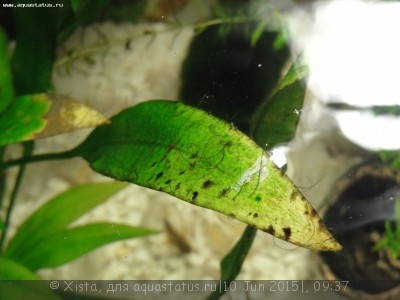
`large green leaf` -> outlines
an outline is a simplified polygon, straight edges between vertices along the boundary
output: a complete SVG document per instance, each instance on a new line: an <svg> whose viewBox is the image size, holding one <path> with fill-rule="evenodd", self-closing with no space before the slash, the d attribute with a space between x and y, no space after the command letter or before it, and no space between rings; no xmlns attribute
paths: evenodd
<svg viewBox="0 0 400 300"><path fill-rule="evenodd" d="M269 94L279 81L281 74L281 70L289 56L289 48L285 46L275 50L274 43L279 33L274 31L266 31L252 23L244 24L223 24L208 27L194 38L191 43L187 57L182 67L182 83L180 93L180 100L186 104L201 108L215 116L233 123L247 134L250 127L250 120L256 109ZM231 0L232 7L220 4L216 15L222 16L226 14L227 19L232 18L230 9L237 10L237 5ZM258 36L250 42L248 34L254 30Z"/></svg>
<svg viewBox="0 0 400 300"><path fill-rule="evenodd" d="M245 258L252 244L256 233L256 229L248 225L242 236L236 244L221 262L221 280L234 280L239 273ZM270 113L267 108L267 112L261 126L263 129L268 128L285 128L285 134L281 135L272 135L266 134L259 138L257 141L260 146L268 145L269 150L278 144L285 142L293 136L295 132L297 122L299 115L297 114L289 118L289 124L287 124L287 119L285 118L280 119L270 118ZM302 69L297 66L293 66L278 86L276 90L281 91L287 87L295 84L296 88L302 87L296 84L306 75L307 69ZM286 97L290 94L290 89L283 92L273 94L273 101L279 105L283 102L287 101ZM301 95L295 94L291 96L297 97L294 102L295 108L297 110L300 106ZM219 299L223 292L216 291L210 295L209 299ZM258 110L258 117L260 120L262 110ZM286 105L286 109L292 110L294 108ZM272 110L272 113L277 113L277 111Z"/></svg>
<svg viewBox="0 0 400 300"><path fill-rule="evenodd" d="M17 261L32 270L54 267L61 265L77 258L101 246L117 241L144 236L156 233L156 231L147 229L130 226L122 224L110 223L94 223L68 229L60 230L41 238L30 251L25 251L25 255Z"/></svg>
<svg viewBox="0 0 400 300"><path fill-rule="evenodd" d="M257 111L253 118L251 131L253 139L260 145L265 145L269 149L278 144L289 141L293 138L303 104L306 88L304 80L308 73L308 68L298 60L290 69L273 94Z"/></svg>
<svg viewBox="0 0 400 300"><path fill-rule="evenodd" d="M18 263L3 257L0 257L0 299L19 299L40 300L44 299L53 300L58 300L62 299L57 296L42 282L38 276L24 266Z"/></svg>
<svg viewBox="0 0 400 300"><path fill-rule="evenodd" d="M29 217L20 227L17 232L8 245L5 251L5 255L17 261L21 261L26 257L28 249L30 251L39 246L40 241L49 236L66 228L71 223L81 216L106 200L111 196L126 186L126 183L118 182L110 183L99 183L83 185L74 187L65 192L58 195L45 204Z"/></svg>
<svg viewBox="0 0 400 300"><path fill-rule="evenodd" d="M76 151L80 155L89 162L94 170L119 180L131 182L167 193L198 206L209 208L230 216L287 241L300 246L318 250L340 250L340 246L325 227L314 208L306 200L286 175L281 172L268 157L266 153L251 140L232 126L202 111L180 103L158 100L143 103L123 111L112 119L112 125L98 127Z"/></svg>
<svg viewBox="0 0 400 300"><path fill-rule="evenodd" d="M7 49L8 47L7 39L2 27L0 27L0 113L5 110L5 109L9 104L12 100L14 96L14 92L12 84L12 78L9 60L9 57Z"/></svg>

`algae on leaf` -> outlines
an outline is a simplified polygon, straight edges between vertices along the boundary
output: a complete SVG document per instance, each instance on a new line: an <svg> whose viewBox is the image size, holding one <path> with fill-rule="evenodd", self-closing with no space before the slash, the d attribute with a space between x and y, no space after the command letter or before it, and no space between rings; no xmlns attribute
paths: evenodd
<svg viewBox="0 0 400 300"><path fill-rule="evenodd" d="M342 249L323 224L317 213L285 174L279 170L260 147L233 126L212 116L201 110L175 102L157 100L143 103L125 110L111 119L111 125L96 128L83 144L76 149L77 153L89 162L95 171L119 180L131 182L143 186L168 193L189 203L214 210L237 219L289 242L304 247L317 250L335 251Z"/></svg>

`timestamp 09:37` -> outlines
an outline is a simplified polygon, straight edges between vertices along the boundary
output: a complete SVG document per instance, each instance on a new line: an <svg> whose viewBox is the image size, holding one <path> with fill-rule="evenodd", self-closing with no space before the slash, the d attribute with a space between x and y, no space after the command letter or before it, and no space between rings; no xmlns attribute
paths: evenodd
<svg viewBox="0 0 400 300"><path fill-rule="evenodd" d="M339 290L345 291L348 285L349 281L339 281L317 280L314 281L310 280L285 280L257 281L247 281L245 280L241 282L241 289L246 292L260 292L264 291L275 292L298 292L303 293L314 292L341 291ZM225 291L234 291L238 288L235 281L222 281L222 289ZM305 285L305 281L307 284Z"/></svg>

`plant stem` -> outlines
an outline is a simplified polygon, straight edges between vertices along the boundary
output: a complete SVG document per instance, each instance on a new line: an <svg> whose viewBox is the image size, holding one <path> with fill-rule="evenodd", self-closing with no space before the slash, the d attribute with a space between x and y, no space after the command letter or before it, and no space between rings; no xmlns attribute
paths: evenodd
<svg viewBox="0 0 400 300"><path fill-rule="evenodd" d="M185 27L185 25L178 24L175 26L171 26L167 28L160 30L148 30L140 34L128 36L109 41L107 40L103 43L97 44L84 49L74 50L65 56L56 61L54 65L55 68L59 67L68 63L76 59L81 58L108 48L111 45L125 44L129 40L133 40L147 36L151 35L155 35L165 33L173 31L177 29L179 30ZM195 31L201 30L207 27L212 26L224 24L231 24L246 23L251 22L256 20L250 17L242 16L236 16L234 17L218 18L198 23L192 26Z"/></svg>
<svg viewBox="0 0 400 300"><path fill-rule="evenodd" d="M13 207L14 209L15 202L24 173L26 167L26 163L21 163L12 193L10 199L9 206L8 206L4 222L5 226L4 230L1 232L0 241L0 254L2 254L5 241L12 213ZM23 158L29 158L32 152L34 147L34 143L32 142L28 142L23 144L24 145L24 149Z"/></svg>
<svg viewBox="0 0 400 300"><path fill-rule="evenodd" d="M0 211L3 206L4 195L5 189L5 176L4 172L1 172L0 175ZM0 161L3 161L4 157L5 149L5 147L0 147Z"/></svg>
<svg viewBox="0 0 400 300"><path fill-rule="evenodd" d="M0 170L2 170L6 169L10 167L31 163L49 160L53 160L66 159L72 158L76 156L78 156L78 152L76 148L74 148L74 149L59 153L52 153L44 154L33 156L24 156L18 159L14 160L7 161L0 164Z"/></svg>
<svg viewBox="0 0 400 300"><path fill-rule="evenodd" d="M240 271L246 257L252 245L256 235L257 229L249 225L247 225L241 237L229 253L225 256L221 262L221 279L215 291L208 296L207 300L216 300L220 299L227 290L226 287L221 287L221 281L224 281L227 285L236 278Z"/></svg>

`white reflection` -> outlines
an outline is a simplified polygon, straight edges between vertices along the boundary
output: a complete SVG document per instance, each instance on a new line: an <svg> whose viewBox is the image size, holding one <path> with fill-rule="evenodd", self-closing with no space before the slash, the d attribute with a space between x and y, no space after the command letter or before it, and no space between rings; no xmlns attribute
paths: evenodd
<svg viewBox="0 0 400 300"><path fill-rule="evenodd" d="M364 107L376 105L400 105L400 2L380 2L345 0L327 1L314 6L313 19L309 20L308 27L304 30L305 22L301 23L304 16L297 17L289 26L297 52L303 52L310 69L309 87L314 95L323 102L343 102L353 106ZM391 149L400 148L399 127L399 118L376 117L366 112L347 111L335 115L343 133L354 142L369 149Z"/></svg>
<svg viewBox="0 0 400 300"><path fill-rule="evenodd" d="M373 115L371 111L355 110L353 111L349 111L339 112L335 114L337 121L342 132L345 136L359 145L367 149L374 150L387 149L389 150L400 149L400 118L388 116L379 116Z"/></svg>
<svg viewBox="0 0 400 300"><path fill-rule="evenodd" d="M273 148L269 153L269 158L278 168L282 169L283 167L287 162L286 154L287 150L287 147L285 146L280 146Z"/></svg>
<svg viewBox="0 0 400 300"><path fill-rule="evenodd" d="M334 98L353 105L364 106L391 104L399 103L400 95L400 87L398 75L400 68L400 3L369 3L345 0L347 1L334 1L317 8L315 21L308 41L303 50L311 71L310 88L319 92L322 99L328 100Z"/></svg>

